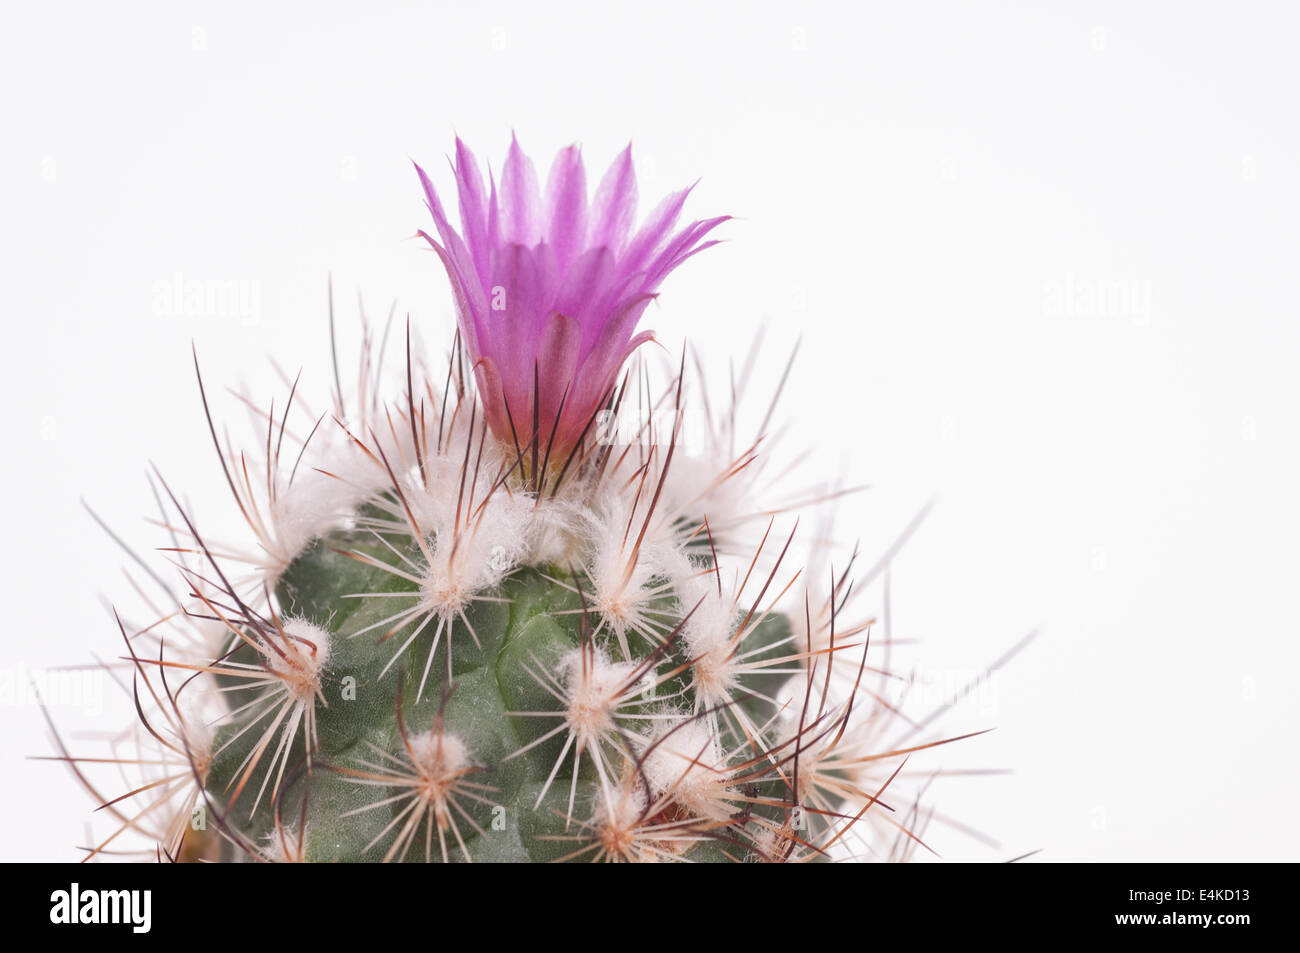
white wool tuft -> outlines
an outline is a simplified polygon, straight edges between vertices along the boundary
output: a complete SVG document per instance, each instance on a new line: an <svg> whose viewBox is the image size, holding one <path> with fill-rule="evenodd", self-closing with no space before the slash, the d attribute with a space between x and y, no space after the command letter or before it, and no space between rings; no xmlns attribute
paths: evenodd
<svg viewBox="0 0 1300 953"><path fill-rule="evenodd" d="M590 552L585 566L592 591L588 594L592 607L610 626L626 656L630 654L628 632L634 632L648 643L660 643L671 626L662 611L670 601L676 601L676 583L694 573L678 541L645 541L636 549L636 539L640 524L636 520L628 531L628 509L607 505L589 518Z"/></svg>
<svg viewBox="0 0 1300 953"><path fill-rule="evenodd" d="M567 499L544 499L539 505L530 506L531 512L528 528L529 563L564 567L585 565L593 543L589 530L594 517L588 507Z"/></svg>
<svg viewBox="0 0 1300 953"><path fill-rule="evenodd" d="M421 775L435 781L451 779L465 768L473 766L473 760L465 743L456 735L429 731L410 736L407 740L414 765Z"/></svg>
<svg viewBox="0 0 1300 953"><path fill-rule="evenodd" d="M306 473L298 472L293 483L282 490L271 505L272 537L262 543L267 556L265 566L273 577L283 571L312 541L334 529L350 516L362 498L353 487L312 469Z"/></svg>
<svg viewBox="0 0 1300 953"><path fill-rule="evenodd" d="M643 770L652 787L659 793L668 796L695 815L716 820L726 819L734 810L726 784L729 774L720 746L718 734L704 721L692 718L669 723L652 737L644 750L648 753L643 760Z"/></svg>
<svg viewBox="0 0 1300 953"><path fill-rule="evenodd" d="M292 696L306 698L320 691L320 678L329 658L331 643L330 633L305 619L291 618L283 622L284 638L276 638L276 646L280 652L270 647L263 650L267 669L282 679Z"/></svg>
<svg viewBox="0 0 1300 953"><path fill-rule="evenodd" d="M432 559L426 569L422 589L429 607L437 611L455 612L469 604L477 594L493 589L528 556L528 539L527 535L529 503L523 498L493 495L468 527L454 524L455 514L438 513L427 528L430 534L427 543ZM426 502L434 502L433 497L426 497Z"/></svg>
<svg viewBox="0 0 1300 953"><path fill-rule="evenodd" d="M602 650L595 648L588 653L581 649L573 649L560 660L559 671L565 690L566 719L571 731L585 749L597 744L615 728L615 716L618 705L629 688L629 680L639 666L634 662L611 662Z"/></svg>
<svg viewBox="0 0 1300 953"><path fill-rule="evenodd" d="M732 693L738 686L738 669L741 651L734 638L739 622L734 598L718 590L715 575L709 574L692 579L681 586L684 613L691 613L682 625L681 640L692 663L693 682L696 689L696 711L715 708L729 701Z"/></svg>

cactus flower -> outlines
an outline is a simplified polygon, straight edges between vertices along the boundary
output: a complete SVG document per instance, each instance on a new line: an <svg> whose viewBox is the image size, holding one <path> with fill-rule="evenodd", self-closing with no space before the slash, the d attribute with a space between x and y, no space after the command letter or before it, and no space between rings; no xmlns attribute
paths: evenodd
<svg viewBox="0 0 1300 953"><path fill-rule="evenodd" d="M532 161L513 137L498 184L489 174L487 187L472 151L457 138L454 165L461 229L454 229L430 177L416 165L439 238L420 232L440 257L453 287L461 334L473 365L488 424L499 439L527 447L535 440L556 459L564 459L589 430L594 415L607 400L626 358L653 333L635 329L666 275L695 254L717 242L706 238L728 215L677 225L691 188L670 194L637 226L637 186L630 145L613 161L590 200L584 164L578 146L565 147L554 157L543 193Z"/></svg>

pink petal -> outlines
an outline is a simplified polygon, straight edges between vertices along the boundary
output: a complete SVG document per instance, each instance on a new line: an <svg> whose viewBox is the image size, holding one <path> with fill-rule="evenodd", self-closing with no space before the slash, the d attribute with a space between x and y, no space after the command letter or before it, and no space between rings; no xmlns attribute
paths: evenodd
<svg viewBox="0 0 1300 953"><path fill-rule="evenodd" d="M587 206L587 192L585 171L578 146L570 146L560 151L553 163L547 184L546 213L549 224L548 241L554 250L560 270L564 271L580 252L586 236Z"/></svg>
<svg viewBox="0 0 1300 953"><path fill-rule="evenodd" d="M503 171L502 182L502 194L503 240L531 247L539 242L542 236L540 223L541 205L536 173L532 162L520 149L517 139L513 136Z"/></svg>
<svg viewBox="0 0 1300 953"><path fill-rule="evenodd" d="M615 275L616 262L612 252L609 248L602 246L587 250L571 265L554 299L553 309L577 320L582 328L583 354L593 345L608 312L608 305L603 301Z"/></svg>
<svg viewBox="0 0 1300 953"><path fill-rule="evenodd" d="M651 257L670 233L691 190L688 188L667 196L655 209L631 241L620 263L620 268L626 273L634 273L643 270Z"/></svg>
<svg viewBox="0 0 1300 953"><path fill-rule="evenodd" d="M509 244L494 256L492 278L482 336L485 352L495 356L500 371L508 378L527 377L530 389L533 358L541 329L541 318L549 309L544 287L547 264L537 251L518 244ZM502 304L503 310L494 310Z"/></svg>
<svg viewBox="0 0 1300 953"><path fill-rule="evenodd" d="M482 291L477 285L466 286L459 273L449 257L447 250L421 229L417 234L426 240L440 259L448 276L456 305L459 324L466 346L472 356L482 353L481 343L477 331L480 319Z"/></svg>
<svg viewBox="0 0 1300 953"><path fill-rule="evenodd" d="M566 446L569 442L562 422L557 426L557 416L573 417L575 383L581 335L581 329L576 321L555 311L547 319L537 352L537 361L540 403L538 415L541 446L545 448L550 441L552 429L557 430L556 439Z"/></svg>
<svg viewBox="0 0 1300 953"><path fill-rule="evenodd" d="M476 360L473 369L479 393L489 425L497 436L505 440L511 439L511 417L516 414L514 398L508 398L503 389L502 377L491 357L483 357ZM507 400L509 404L507 413Z"/></svg>
<svg viewBox="0 0 1300 953"><path fill-rule="evenodd" d="M596 193L591 220L588 247L606 246L616 251L621 249L627 238L635 220L637 200L637 185L629 144L611 165L603 177Z"/></svg>
<svg viewBox="0 0 1300 953"><path fill-rule="evenodd" d="M648 305L657 296L650 294L643 294L623 303L604 325L594 345L584 358L580 378L581 388L578 395L583 402L600 399L609 381L616 375L626 355L626 351L632 332Z"/></svg>
<svg viewBox="0 0 1300 953"><path fill-rule="evenodd" d="M721 216L710 219L694 222L680 233L646 267L646 283L648 287L656 286L673 270L696 252L717 243L711 242L698 248L695 247L701 239L719 225L731 219L731 216Z"/></svg>
<svg viewBox="0 0 1300 953"><path fill-rule="evenodd" d="M455 175L458 187L459 206L465 239L481 282L486 280L490 258L490 248L488 240L488 205L476 159L465 144L457 137L456 148Z"/></svg>
<svg viewBox="0 0 1300 953"><path fill-rule="evenodd" d="M616 359L603 361L604 375L588 370L585 365L581 372L580 384L575 405L590 408L585 416L590 417L595 408L605 401L616 383L621 369L633 352L642 345L654 340L654 331L647 330L637 334L618 351ZM579 425L579 430L587 425L584 418Z"/></svg>

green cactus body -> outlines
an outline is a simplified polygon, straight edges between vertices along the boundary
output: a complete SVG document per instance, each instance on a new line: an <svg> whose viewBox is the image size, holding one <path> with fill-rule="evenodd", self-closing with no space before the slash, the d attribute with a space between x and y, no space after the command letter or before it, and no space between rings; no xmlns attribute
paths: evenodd
<svg viewBox="0 0 1300 953"><path fill-rule="evenodd" d="M520 567L505 578L491 601L479 600L467 611L467 625L450 642L443 637L429 662L434 626L429 624L412 644L423 666L391 665L394 650L421 624L415 620L394 632L372 627L389 614L388 594L417 593L417 586L355 557L419 559L411 539L389 535L386 546L371 535L343 530L318 540L290 564L277 585L277 601L286 617L305 620L329 635L330 649L315 710L317 745L306 768L306 735L297 735L293 756L304 763L252 810L264 767L239 784L260 740L253 709L219 728L206 787L242 838L282 854L285 827L302 825L293 847L308 861L434 860L531 861L584 858L601 846L600 784L595 762L565 730L565 660L607 651L591 633L600 623L582 604L583 579L558 566ZM605 762L626 776L603 779L608 788L630 791L644 810L647 796L635 759L645 750L646 724L696 707L689 654L676 634L685 611L673 597L661 599L667 636L633 664L641 691L615 715L618 728L603 739ZM757 813L778 827L783 821L782 798L758 793L771 788L770 763L758 762L724 716L721 745L739 780L716 779L734 801L735 821L680 825L651 849L685 859L745 859L751 850L745 828ZM780 653L791 636L786 617L771 613L749 632L740 650L758 659ZM756 724L768 725L778 713L765 697L783 679L759 671L736 697ZM456 764L412 756L411 738L439 738L456 749ZM244 644L229 659L255 664L256 654ZM227 678L233 708L248 689ZM658 814L673 814L667 801Z"/></svg>

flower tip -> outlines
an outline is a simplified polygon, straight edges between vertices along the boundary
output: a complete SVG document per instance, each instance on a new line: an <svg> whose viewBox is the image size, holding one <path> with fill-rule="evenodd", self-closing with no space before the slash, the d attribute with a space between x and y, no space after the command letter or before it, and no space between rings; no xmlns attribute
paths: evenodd
<svg viewBox="0 0 1300 953"><path fill-rule="evenodd" d="M475 157L470 149L460 137L456 136L455 140L456 162L457 167L462 170L473 165L475 161Z"/></svg>

